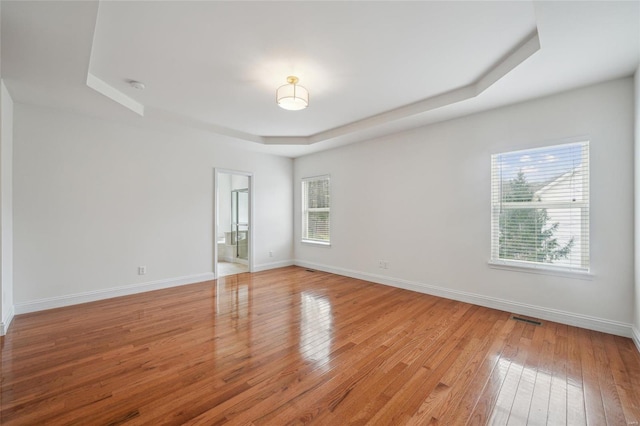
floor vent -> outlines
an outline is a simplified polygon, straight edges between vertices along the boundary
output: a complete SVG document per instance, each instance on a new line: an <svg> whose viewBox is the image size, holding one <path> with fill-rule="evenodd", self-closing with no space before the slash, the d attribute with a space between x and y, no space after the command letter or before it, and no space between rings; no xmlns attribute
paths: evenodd
<svg viewBox="0 0 640 426"><path fill-rule="evenodd" d="M308 272L316 272L316 270L310 269L304 269Z"/></svg>
<svg viewBox="0 0 640 426"><path fill-rule="evenodd" d="M520 317L516 316L512 316L513 321L514 320L523 322L538 326L542 325L542 322L530 319Z"/></svg>

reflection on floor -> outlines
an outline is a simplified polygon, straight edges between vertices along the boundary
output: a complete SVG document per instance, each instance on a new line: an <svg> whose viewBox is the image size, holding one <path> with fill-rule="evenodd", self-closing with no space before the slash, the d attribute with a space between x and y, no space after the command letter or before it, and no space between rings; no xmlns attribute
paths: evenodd
<svg viewBox="0 0 640 426"><path fill-rule="evenodd" d="M511 313L300 267L289 267L223 277L214 283L208 281L15 316L0 344L0 421L6 426L23 424L121 424L130 420L139 424L285 424L343 425L350 424L397 425L595 425L639 425L640 357L632 339L546 321L540 326L511 319Z"/></svg>
<svg viewBox="0 0 640 426"><path fill-rule="evenodd" d="M219 277L238 274L241 273L249 272L248 266L240 263L234 263L222 261L218 261L218 275Z"/></svg>

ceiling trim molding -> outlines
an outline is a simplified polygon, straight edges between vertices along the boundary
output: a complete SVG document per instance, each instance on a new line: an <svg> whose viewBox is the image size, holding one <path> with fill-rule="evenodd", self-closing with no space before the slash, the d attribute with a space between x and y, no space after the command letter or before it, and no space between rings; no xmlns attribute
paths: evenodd
<svg viewBox="0 0 640 426"><path fill-rule="evenodd" d="M474 83L477 91L477 95L484 91L534 54L541 48L538 32L537 29L526 38L502 59L495 64L481 77Z"/></svg>
<svg viewBox="0 0 640 426"><path fill-rule="evenodd" d="M92 89L116 102L141 116L144 116L145 106L113 87L89 72L88 71L86 85Z"/></svg>
<svg viewBox="0 0 640 426"><path fill-rule="evenodd" d="M190 127L256 143L267 145L310 145L331 140L347 135L368 130L402 119L420 114L476 97L534 54L540 50L540 42L537 29L535 30L503 57L482 74L472 83L398 108L308 136L260 136L217 125L164 110L147 107L147 116L151 115L154 119L169 120ZM116 89L89 72L87 76L87 86L140 115L145 117L145 106Z"/></svg>
<svg viewBox="0 0 640 426"><path fill-rule="evenodd" d="M195 129L207 131L221 135L256 143L265 144L263 136L255 135L230 128L217 125L172 112L157 108L147 107L147 117L158 121L168 121Z"/></svg>
<svg viewBox="0 0 640 426"><path fill-rule="evenodd" d="M404 118L422 113L476 97L520 64L530 57L540 49L540 43L537 28L505 56L491 67L471 84L389 111L332 129L318 133L306 138L309 144L317 143L348 134L364 130ZM282 137L264 137L265 144L284 144L286 139Z"/></svg>

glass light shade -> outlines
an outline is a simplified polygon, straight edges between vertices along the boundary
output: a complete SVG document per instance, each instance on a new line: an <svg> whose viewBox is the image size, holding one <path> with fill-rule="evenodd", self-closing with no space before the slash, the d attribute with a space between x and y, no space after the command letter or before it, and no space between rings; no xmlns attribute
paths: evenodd
<svg viewBox="0 0 640 426"><path fill-rule="evenodd" d="M281 108L288 110L301 110L307 107L309 103L309 95L307 89L301 86L294 84L286 84L278 88L276 93L277 103Z"/></svg>

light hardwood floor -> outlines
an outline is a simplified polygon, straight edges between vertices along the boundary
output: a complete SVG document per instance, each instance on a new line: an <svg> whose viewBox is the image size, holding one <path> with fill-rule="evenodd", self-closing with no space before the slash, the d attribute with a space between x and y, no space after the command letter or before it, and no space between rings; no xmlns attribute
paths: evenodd
<svg viewBox="0 0 640 426"><path fill-rule="evenodd" d="M42 312L17 316L2 341L1 424L73 424L94 425L183 424L196 425L233 424L278 425L308 423L323 425L369 424L378 425L418 424L601 425L637 424L640 419L640 355L629 339L548 322L540 327L512 320L509 313L320 272L291 267L257 273L236 275L213 281Z"/></svg>

